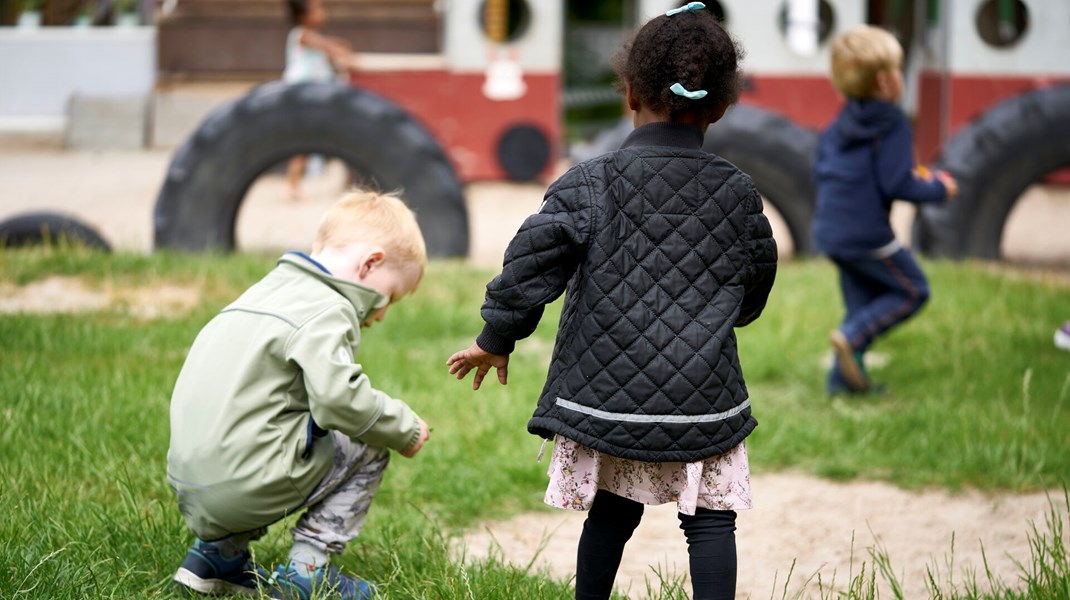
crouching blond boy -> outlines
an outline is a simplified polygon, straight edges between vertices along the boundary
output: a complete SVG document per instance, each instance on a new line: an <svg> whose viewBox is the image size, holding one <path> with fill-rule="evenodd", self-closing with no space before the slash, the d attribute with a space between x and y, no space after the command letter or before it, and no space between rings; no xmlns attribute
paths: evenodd
<svg viewBox="0 0 1070 600"><path fill-rule="evenodd" d="M197 538L173 579L197 593L257 593L258 587L277 597L308 598L314 590L330 589L342 598L368 598L375 594L375 585L341 573L327 560L358 535L389 460L389 448L412 458L428 438L428 427L407 404L373 387L362 367L354 362L363 329L384 318L390 306L415 290L427 266L425 243L412 213L396 195L354 191L337 202L322 219L311 253L286 252L273 270L212 319L197 336L177 380L170 408L171 436L166 473L185 521ZM269 525L300 510L305 511L292 530L293 542L288 561L270 574L250 561L249 542L261 538Z"/></svg>

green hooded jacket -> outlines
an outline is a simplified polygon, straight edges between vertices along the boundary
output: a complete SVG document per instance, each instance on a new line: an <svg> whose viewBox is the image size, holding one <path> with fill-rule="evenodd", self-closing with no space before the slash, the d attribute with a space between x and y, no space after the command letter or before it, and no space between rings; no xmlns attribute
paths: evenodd
<svg viewBox="0 0 1070 600"><path fill-rule="evenodd" d="M420 431L417 415L404 403L372 387L360 364L353 364L360 340L360 325L389 300L376 291L329 275L322 267L304 255L289 252L280 258L276 268L213 318L198 334L174 387L170 410L171 435L166 477L178 496L179 509L191 530L201 539L213 540L267 526L298 509L329 470L334 454L333 440L324 430L335 430L367 445L404 450L416 444Z"/></svg>

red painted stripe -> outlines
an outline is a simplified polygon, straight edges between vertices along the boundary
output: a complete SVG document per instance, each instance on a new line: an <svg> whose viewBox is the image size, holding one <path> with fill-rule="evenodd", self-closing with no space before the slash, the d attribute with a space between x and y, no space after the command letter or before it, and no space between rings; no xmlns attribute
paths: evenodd
<svg viewBox="0 0 1070 600"><path fill-rule="evenodd" d="M497 144L500 137L512 126L523 123L540 127L551 145L551 159L541 175L549 178L553 168L553 158L561 155L562 132L560 98L560 77L556 75L524 75L527 92L522 98L511 101L496 101L486 98L482 92L484 76L478 73L457 74L445 71L406 71L402 72L354 72L349 79L353 85L372 91L397 103L424 125L446 150L462 181L507 179L506 175L498 163Z"/></svg>
<svg viewBox="0 0 1070 600"><path fill-rule="evenodd" d="M741 101L781 114L801 126L817 130L823 129L834 119L843 102L826 76L775 76L764 75L748 77Z"/></svg>

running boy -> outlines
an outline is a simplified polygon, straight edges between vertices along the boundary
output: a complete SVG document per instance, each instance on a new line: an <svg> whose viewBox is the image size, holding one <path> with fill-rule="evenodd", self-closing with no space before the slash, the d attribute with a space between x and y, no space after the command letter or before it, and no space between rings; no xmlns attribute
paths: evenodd
<svg viewBox="0 0 1070 600"><path fill-rule="evenodd" d="M829 335L836 359L828 377L827 392L865 393L872 388L863 363L864 352L878 337L916 313L930 297L926 278L910 252L897 241L889 221L890 206L895 198L919 203L944 201L958 192L957 183L944 171L932 173L915 166L911 131L905 115L895 104L903 94L902 49L893 35L876 27L860 26L837 37L831 45L831 77L834 87L847 98L846 105L820 138L815 165L817 204L812 226L815 246L836 264L847 314L840 327Z"/></svg>
<svg viewBox="0 0 1070 600"><path fill-rule="evenodd" d="M413 214L397 196L356 191L340 199L323 217L310 255L291 251L280 257L277 267L211 320L196 338L174 388L170 412L171 432L167 476L177 495L180 512L197 538L174 578L177 583L201 593L256 593L258 584L285 598L308 598L311 590L332 588L342 598L369 598L375 586L340 573L328 560L358 534L388 462L390 447L407 457L414 457L428 438L428 427L406 404L373 387L360 364L354 364L363 328L383 319L391 305L416 289L426 267L425 244ZM280 565L273 577L249 561L248 543L262 536L269 525L301 509L307 509L292 531L294 541L287 565Z"/></svg>

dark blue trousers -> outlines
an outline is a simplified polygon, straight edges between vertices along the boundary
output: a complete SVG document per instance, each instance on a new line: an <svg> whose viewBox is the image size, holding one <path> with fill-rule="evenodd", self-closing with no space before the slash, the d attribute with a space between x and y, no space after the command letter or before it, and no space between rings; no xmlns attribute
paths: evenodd
<svg viewBox="0 0 1070 600"><path fill-rule="evenodd" d="M930 295L929 286L924 274L910 251L901 248L887 258L845 258L837 256L829 256L840 272L840 283L846 309L846 315L840 328L856 352L864 352L878 337L912 316L926 303Z"/></svg>

